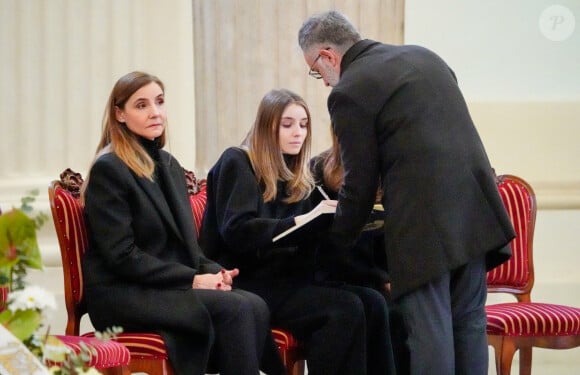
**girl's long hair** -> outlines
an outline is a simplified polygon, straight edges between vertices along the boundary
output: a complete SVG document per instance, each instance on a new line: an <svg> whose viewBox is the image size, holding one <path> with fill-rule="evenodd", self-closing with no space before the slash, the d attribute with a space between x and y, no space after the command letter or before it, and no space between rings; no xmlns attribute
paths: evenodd
<svg viewBox="0 0 580 375"><path fill-rule="evenodd" d="M321 183L326 187L336 192L338 192L343 184L344 180L344 169L340 153L340 149L337 136L331 128L332 146L328 149L320 154L320 158L317 162L322 164L322 179ZM375 203L380 203L381 201L383 191L379 181L375 199Z"/></svg>
<svg viewBox="0 0 580 375"><path fill-rule="evenodd" d="M344 171L341 160L340 151L337 138L331 128L332 147L320 154L322 158L323 184L327 187L334 191L338 192L343 183L343 175Z"/></svg>
<svg viewBox="0 0 580 375"><path fill-rule="evenodd" d="M305 101L298 95L286 89L279 89L268 92L263 98L259 106L254 124L241 145L248 154L257 179L263 190L263 198L266 203L277 198L277 184L279 180L286 182L286 193L288 197L283 200L287 203L293 203L306 198L314 188L314 182L308 166L310 156L311 138L311 116ZM298 104L305 109L308 121L307 128L307 134L300 152L296 155L288 155L284 156L279 141L279 131L282 115L286 107L291 104Z"/></svg>

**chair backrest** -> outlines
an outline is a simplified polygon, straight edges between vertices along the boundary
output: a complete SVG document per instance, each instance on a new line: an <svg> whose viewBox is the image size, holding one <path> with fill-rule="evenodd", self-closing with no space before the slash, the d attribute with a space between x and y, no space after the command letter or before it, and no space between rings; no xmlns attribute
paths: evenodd
<svg viewBox="0 0 580 375"><path fill-rule="evenodd" d="M9 286L7 285L1 285L0 288L0 312L2 312L6 307L9 291Z"/></svg>
<svg viewBox="0 0 580 375"><path fill-rule="evenodd" d="M81 259L88 246L88 242L83 208L80 201L80 190L83 180L80 174L68 169L60 174L60 180L51 181L48 190L51 210L60 248L64 277L65 301L67 316L66 335L79 335L81 317L87 312L83 297L83 277L81 265Z"/></svg>
<svg viewBox="0 0 580 375"><path fill-rule="evenodd" d="M190 203L193 215L197 234L199 238L203 216L207 200L207 187L205 179L197 179L192 171L184 170L186 178L187 189L188 189Z"/></svg>
<svg viewBox="0 0 580 375"><path fill-rule="evenodd" d="M497 181L499 192L516 232L516 236L511 243L513 255L509 260L487 273L487 291L493 293L508 293L513 295L520 301L531 301L530 296L534 281L533 254L533 240L537 208L535 194L532 188L526 181L519 177L511 175L499 175Z"/></svg>

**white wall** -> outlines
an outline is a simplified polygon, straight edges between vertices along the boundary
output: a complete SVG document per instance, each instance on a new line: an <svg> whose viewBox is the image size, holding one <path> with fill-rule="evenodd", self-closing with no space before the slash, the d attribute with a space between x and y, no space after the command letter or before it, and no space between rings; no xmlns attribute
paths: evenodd
<svg viewBox="0 0 580 375"><path fill-rule="evenodd" d="M465 95L470 101L528 101L532 100L551 101L580 100L580 75L578 70L580 66L580 3L576 0L509 0L490 0L486 1L468 0L440 0L436 2L425 0L406 0L405 43L427 46L442 55L455 71ZM566 23L573 24L573 19L566 19L560 24L555 17L553 27L544 23L543 11L556 4L564 5L575 17L575 28L571 35L563 41L552 41L544 35L552 36L551 29L561 29L563 35L567 34Z"/></svg>
<svg viewBox="0 0 580 375"><path fill-rule="evenodd" d="M544 0L481 1L469 0L463 1L443 0L435 2L424 0L406 0L405 43L424 45L439 53L454 70L493 163L499 173L519 174L533 184L536 190L540 207L563 208L580 208L580 149L576 143L580 136L580 75L577 70L580 65L580 2L573 0L559 1L571 14L563 14L565 21L547 29L543 19L557 19L558 15L546 16L555 2ZM560 41L550 40L552 30L572 31L567 39Z"/></svg>

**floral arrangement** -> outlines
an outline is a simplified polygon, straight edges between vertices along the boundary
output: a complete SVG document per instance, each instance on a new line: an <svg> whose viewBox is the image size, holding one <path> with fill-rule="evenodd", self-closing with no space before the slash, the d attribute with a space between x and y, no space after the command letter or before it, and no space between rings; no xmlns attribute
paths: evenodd
<svg viewBox="0 0 580 375"><path fill-rule="evenodd" d="M19 374L20 366L32 366L34 362L41 369L33 373L60 375L96 375L101 373L87 365L93 353L92 349L82 344L80 353L75 353L54 336L49 335L49 328L44 326L51 310L56 310L56 298L45 289L35 286L27 286L25 280L28 269L42 269L42 261L37 241L36 233L48 218L46 214L40 213L31 217L33 202L38 194L38 190L33 190L21 200L21 206L4 213L0 212L0 285L10 291L6 302L0 297L0 325L4 328L0 332L0 343L10 348L11 353L6 360L14 371ZM119 332L120 328L114 328L97 337L107 340ZM46 370L43 364L49 362L61 364ZM27 350L24 351L17 347L21 342ZM15 343L12 339L20 342Z"/></svg>
<svg viewBox="0 0 580 375"><path fill-rule="evenodd" d="M46 214L40 213L31 218L28 214L32 213L32 208L31 204L35 199L38 194L38 190L33 190L21 200L21 207L13 209L5 213L0 212L0 285L9 285L11 290L18 290L23 288L25 283L24 280L28 268L38 269L42 269L42 261L37 241L36 233L48 218Z"/></svg>
<svg viewBox="0 0 580 375"><path fill-rule="evenodd" d="M40 330L43 326L43 322L47 320L49 310L56 310L56 301L53 295L40 287L30 286L21 290L17 290L10 293L7 303L7 308L0 313L0 322L35 355L40 358L42 357L42 346L43 342L40 334Z"/></svg>

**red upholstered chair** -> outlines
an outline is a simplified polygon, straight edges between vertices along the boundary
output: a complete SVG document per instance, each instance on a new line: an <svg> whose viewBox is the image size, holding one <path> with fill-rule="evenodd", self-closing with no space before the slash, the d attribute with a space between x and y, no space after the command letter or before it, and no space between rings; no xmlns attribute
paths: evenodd
<svg viewBox="0 0 580 375"><path fill-rule="evenodd" d="M305 356L304 349L301 343L288 332L274 327L272 334L286 368L289 375L304 375L305 361ZM190 197L190 202L195 222L197 235L199 235L205 207L207 201L206 180L202 179L198 180L192 171L185 170L186 180Z"/></svg>
<svg viewBox="0 0 580 375"><path fill-rule="evenodd" d="M83 292L83 275L81 267L81 259L87 248L88 244L83 208L79 201L80 189L83 180L80 174L67 169L60 176L60 180L51 181L48 190L52 215L60 247L64 276L65 301L67 313L66 335L79 336L81 317L87 313ZM143 372L153 375L169 375L173 374L168 358L164 341L158 334L125 332L118 335L116 341L123 344L129 351L131 356L129 366L131 372ZM94 333L86 333L83 337L91 338Z"/></svg>
<svg viewBox="0 0 580 375"><path fill-rule="evenodd" d="M510 375L512 360L516 350L520 351L520 374L531 374L532 348L568 349L580 346L580 308L547 303L531 302L531 292L534 281L534 272L532 252L536 213L536 201L534 191L526 181L513 175L500 175L497 182L500 194L516 231L516 238L511 242L513 254L512 259L487 273L488 293L508 293L516 297L517 302L486 305L488 343L494 347L497 375Z"/></svg>
<svg viewBox="0 0 580 375"><path fill-rule="evenodd" d="M194 173L191 171L184 169L191 208L194 218L196 233L199 237L204 212L207 200L206 181L205 179L197 179Z"/></svg>

